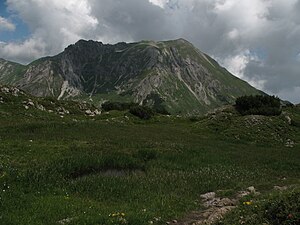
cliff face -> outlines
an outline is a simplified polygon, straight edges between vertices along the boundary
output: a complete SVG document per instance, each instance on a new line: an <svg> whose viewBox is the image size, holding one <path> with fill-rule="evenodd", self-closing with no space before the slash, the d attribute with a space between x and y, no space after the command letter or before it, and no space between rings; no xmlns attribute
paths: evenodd
<svg viewBox="0 0 300 225"><path fill-rule="evenodd" d="M4 79L13 80L10 84L14 84L36 96L54 96L59 99L74 98L90 98L97 102L102 102L106 100L131 101L165 109L172 113L204 113L222 105L234 102L235 98L242 95L257 94L262 93L231 74L225 69L219 66L217 62L185 40L179 40L160 42L144 41L136 43L119 43L115 45L105 45L100 42L79 40L76 44L68 46L60 55L40 59L26 66L15 64L11 67L5 66L0 61L0 74L6 74L0 77L0 82L7 83ZM19 73L11 72L16 65L22 68Z"/></svg>

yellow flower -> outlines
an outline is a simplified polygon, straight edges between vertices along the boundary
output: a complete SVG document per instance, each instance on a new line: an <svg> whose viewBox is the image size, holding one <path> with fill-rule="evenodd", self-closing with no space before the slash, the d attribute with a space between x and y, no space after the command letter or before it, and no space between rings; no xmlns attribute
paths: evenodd
<svg viewBox="0 0 300 225"><path fill-rule="evenodd" d="M251 205L253 203L251 201L247 201L242 203L245 205Z"/></svg>

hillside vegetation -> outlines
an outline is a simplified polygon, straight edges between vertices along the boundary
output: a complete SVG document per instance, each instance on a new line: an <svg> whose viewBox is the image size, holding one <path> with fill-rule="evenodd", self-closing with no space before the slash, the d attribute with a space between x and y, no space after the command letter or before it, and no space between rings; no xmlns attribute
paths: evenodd
<svg viewBox="0 0 300 225"><path fill-rule="evenodd" d="M201 195L212 191L221 197L235 198L236 194L254 185L259 195L248 195L238 200L237 207L220 222L220 224L298 224L299 215L296 207L300 205L299 198L300 144L300 108L296 106L284 108L282 114L277 116L248 115L242 116L231 106L225 107L209 115L191 118L156 114L148 120L142 120L125 110L102 112L91 104L68 101L60 101L50 98L36 98L14 88L0 86L0 224L19 225L86 224L93 225L128 224L133 225L179 223L192 212L204 210ZM280 187L285 190L279 191L274 186Z"/></svg>

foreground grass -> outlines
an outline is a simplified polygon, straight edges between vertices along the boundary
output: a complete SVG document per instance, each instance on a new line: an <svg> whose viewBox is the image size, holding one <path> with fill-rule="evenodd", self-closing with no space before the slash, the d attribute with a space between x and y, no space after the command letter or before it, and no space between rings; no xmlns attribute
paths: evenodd
<svg viewBox="0 0 300 225"><path fill-rule="evenodd" d="M300 224L300 192L299 188L290 188L290 191L278 192L272 192L258 197L248 196L241 203L234 211L225 216L225 218L221 220L216 224L220 225L243 224L247 225L258 224L287 225L296 225Z"/></svg>
<svg viewBox="0 0 300 225"><path fill-rule="evenodd" d="M261 192L267 192L277 185L299 184L300 159L299 144L299 127L287 125L282 117L274 117L266 119L254 126L244 126L243 121L248 124L247 117L234 116L218 119L202 118L191 121L187 119L160 117L144 122L122 113L115 112L93 118L83 116L63 117L32 111L10 112L11 108L2 108L0 134L0 224L59 224L59 221L71 224L130 224L135 225L148 224L151 220L155 224L163 224L170 219L179 218L189 211L201 208L200 195L209 191L223 190L223 193L233 193L253 185ZM285 141L291 137L296 144L291 148L285 146Z"/></svg>

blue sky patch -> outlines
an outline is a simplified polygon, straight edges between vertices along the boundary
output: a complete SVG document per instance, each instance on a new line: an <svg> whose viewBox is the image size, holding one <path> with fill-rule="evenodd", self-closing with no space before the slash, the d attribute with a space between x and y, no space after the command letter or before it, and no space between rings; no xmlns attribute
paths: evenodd
<svg viewBox="0 0 300 225"><path fill-rule="evenodd" d="M22 41L29 37L30 36L30 32L27 26L21 19L18 15L12 12L8 11L7 7L6 2L5 0L0 0L0 16L5 18L7 19L14 24L15 24L16 28L14 31L10 31L4 30L0 31L0 41L3 42L15 42Z"/></svg>

